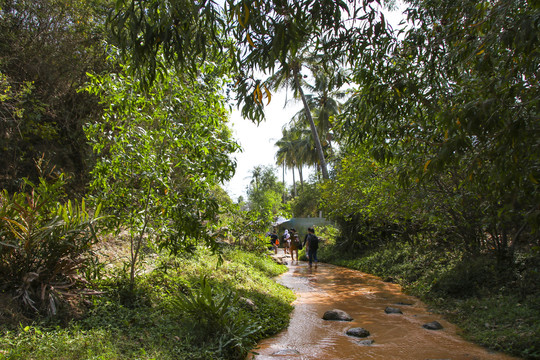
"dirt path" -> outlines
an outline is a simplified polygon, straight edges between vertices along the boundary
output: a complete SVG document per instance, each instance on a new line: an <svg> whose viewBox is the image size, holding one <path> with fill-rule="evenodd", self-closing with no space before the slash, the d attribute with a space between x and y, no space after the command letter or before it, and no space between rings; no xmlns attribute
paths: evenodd
<svg viewBox="0 0 540 360"><path fill-rule="evenodd" d="M294 309L289 327L277 335L260 343L257 351L259 355L251 356L251 359L418 359L516 359L499 353L489 352L483 348L466 341L457 335L459 329L435 314L430 313L424 304L417 299L401 293L399 285L386 283L375 277L361 272L326 264L310 269L305 262L289 264L289 271L279 278L279 282L295 291L298 297L294 304ZM322 320L324 312L332 309L340 309L345 311L355 319L350 322ZM346 335L347 330L356 327L362 327L370 332L370 336L363 339ZM423 328L424 324L437 320L444 328L440 330L428 330ZM401 309L402 314L388 314L384 311L388 306ZM371 345L358 344L363 340L374 340Z"/></svg>

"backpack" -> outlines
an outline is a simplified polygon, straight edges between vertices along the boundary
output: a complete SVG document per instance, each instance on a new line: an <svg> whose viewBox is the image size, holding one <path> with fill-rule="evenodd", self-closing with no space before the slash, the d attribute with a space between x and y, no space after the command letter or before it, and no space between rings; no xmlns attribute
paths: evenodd
<svg viewBox="0 0 540 360"><path fill-rule="evenodd" d="M313 248L313 249L317 249L319 244L319 238L315 235L310 233L309 235L308 233L308 240L309 246Z"/></svg>
<svg viewBox="0 0 540 360"><path fill-rule="evenodd" d="M301 250L303 246L302 247L302 243L299 238L298 235L295 234L293 237L293 244L298 248L296 249Z"/></svg>

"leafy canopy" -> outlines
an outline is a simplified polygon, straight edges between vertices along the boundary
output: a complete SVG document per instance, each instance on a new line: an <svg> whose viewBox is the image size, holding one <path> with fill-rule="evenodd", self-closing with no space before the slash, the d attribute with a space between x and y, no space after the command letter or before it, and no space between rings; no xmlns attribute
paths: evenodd
<svg viewBox="0 0 540 360"><path fill-rule="evenodd" d="M85 130L98 158L94 169L92 187L97 197L103 199L105 209L112 215L118 229L127 224L133 236L143 236L146 232L153 237L164 234L159 245L175 251L193 247L193 240L204 239L210 246L214 243L207 235L205 223L214 220L218 213L218 204L212 190L214 186L230 178L234 172L235 164L227 155L237 150L238 146L231 138L230 132L226 125L228 112L224 109L225 100L221 94L222 80L214 74L220 69L213 64L208 63L200 67L200 81L192 81L173 71L161 74L149 88L130 74L129 65L124 66L119 73L100 76L91 76L92 82L86 90L100 96L102 104L107 106L102 120L88 126Z"/></svg>

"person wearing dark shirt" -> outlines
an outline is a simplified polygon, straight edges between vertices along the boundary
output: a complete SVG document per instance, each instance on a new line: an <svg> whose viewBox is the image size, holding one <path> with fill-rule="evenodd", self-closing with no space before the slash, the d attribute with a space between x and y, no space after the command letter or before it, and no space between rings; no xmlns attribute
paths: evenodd
<svg viewBox="0 0 540 360"><path fill-rule="evenodd" d="M312 267L313 262L315 262L315 267L317 267L318 260L317 257L317 252L319 243L319 239L318 238L315 234L314 229L315 228L311 227L309 228L308 229L308 233L305 238L304 241L304 246L306 246L306 252L308 256L309 263L309 267Z"/></svg>

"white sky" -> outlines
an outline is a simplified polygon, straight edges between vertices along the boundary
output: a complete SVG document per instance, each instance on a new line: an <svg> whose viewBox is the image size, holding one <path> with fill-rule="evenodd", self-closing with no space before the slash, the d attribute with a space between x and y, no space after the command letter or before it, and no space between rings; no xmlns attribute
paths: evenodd
<svg viewBox="0 0 540 360"><path fill-rule="evenodd" d="M302 107L301 102L290 101L284 109L287 93L284 91L273 94L270 104L265 108L266 120L258 126L249 120L243 119L239 110L234 109L231 115L231 119L230 126L233 132L233 136L241 145L243 152L234 155L237 161L237 166L236 173L232 180L228 183L224 187L233 201L237 201L239 196L246 198L246 189L251 180L251 173L254 167L260 165L268 165L276 167L276 174L279 180L282 181L282 167L277 168L275 155L278 149L273 145L282 137L282 129ZM292 185L292 171L286 169L285 176L286 187ZM292 99L292 93L289 92L288 99ZM298 174L295 175L298 182Z"/></svg>

